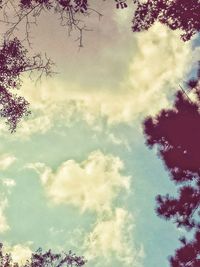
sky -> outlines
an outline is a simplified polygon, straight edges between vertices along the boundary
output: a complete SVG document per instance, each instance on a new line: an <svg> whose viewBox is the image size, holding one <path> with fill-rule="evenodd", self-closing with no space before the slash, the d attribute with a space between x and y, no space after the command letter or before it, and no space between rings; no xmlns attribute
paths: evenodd
<svg viewBox="0 0 200 267"><path fill-rule="evenodd" d="M157 22L147 32L131 33L131 22L134 10L131 6L125 10L116 10L112 2L96 3L95 8L104 14L100 21L95 13L88 18L87 25L93 30L84 33L84 47L79 49L75 32L68 36L66 29L60 26L57 16L45 14L39 21L38 27L32 29L33 43L33 50L47 53L55 63L54 69L57 73L36 83L34 79L24 76L20 93L30 102L32 114L20 123L16 133L10 134L1 120L0 125L0 238L5 245L6 250L13 254L14 259L22 263L39 247L56 251L67 251L71 249L79 255L84 255L88 260L87 267L102 267L159 267L169 266L167 259L179 245L178 239L183 233L172 224L161 219L155 214L155 198L157 194L175 193L175 188L155 150L149 150L145 143L142 126L145 117L157 114L161 109L171 107L173 98L179 84L183 85L199 57L199 49L194 40L185 43L180 40L180 32L173 32Z"/></svg>

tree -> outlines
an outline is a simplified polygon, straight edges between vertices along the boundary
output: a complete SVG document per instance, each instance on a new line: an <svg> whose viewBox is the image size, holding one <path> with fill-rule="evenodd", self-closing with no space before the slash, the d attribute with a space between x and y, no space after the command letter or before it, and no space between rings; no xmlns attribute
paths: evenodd
<svg viewBox="0 0 200 267"><path fill-rule="evenodd" d="M19 89L21 85L21 81L20 76L25 72L30 72L34 70L40 71L40 76L44 73L49 76L50 72L50 68L52 64L51 60L47 59L45 63L43 61L41 55L35 55L31 58L27 56L27 50L23 46L21 42L16 38L8 41L4 41L0 49L0 112L0 117L6 118L9 129L13 133L16 129L17 125L21 118L30 114L30 112L28 109L29 103L22 97L12 92L16 89Z"/></svg>
<svg viewBox="0 0 200 267"><path fill-rule="evenodd" d="M175 256L170 258L171 267L180 267L185 266L200 267L200 208L200 144L199 140L200 134L200 64L197 77L189 80L186 84L187 92L192 91L196 97L196 101L192 101L186 92L182 88L177 92L174 104L172 109L162 109L155 118L149 117L144 121L144 131L147 145L151 148L157 146L159 156L162 160L172 179L178 187L178 193L176 197L169 196L169 193L165 196L157 195L157 206L156 210L157 214L167 220L171 220L179 227L183 227L187 230L192 230L196 232L194 240L190 241L186 241L185 237L181 239L183 246L175 252Z"/></svg>
<svg viewBox="0 0 200 267"><path fill-rule="evenodd" d="M54 253L50 250L46 251L48 252L43 252L41 248L39 249L34 253L32 253L31 259L27 259L26 263L22 265L13 261L12 256L11 254L5 253L3 251L3 245L1 242L0 247L0 266L3 267L70 267L77 266L81 267L81 266L85 265L86 261L84 257L82 256L76 256L76 254L70 251L67 253Z"/></svg>
<svg viewBox="0 0 200 267"><path fill-rule="evenodd" d="M174 257L170 257L170 262L171 266L176 267L188 267L186 266L195 267L199 267L200 265L200 231L197 231L195 234L194 239L191 241L187 241L184 237L180 239L181 243L182 243L182 247L176 250L175 255Z"/></svg>
<svg viewBox="0 0 200 267"><path fill-rule="evenodd" d="M92 30L88 28L85 20L93 13L97 14L101 19L102 15L97 9L96 11L93 1L89 0L19 0L15 1L9 0L0 0L1 15L2 19L0 20L2 24L8 28L4 35L4 38L9 39L13 37L16 37L16 33L18 30L23 28L24 32L24 41L25 39L30 46L30 31L33 24L37 25L38 18L46 12L54 14L60 21L60 25L66 27L68 30L69 34L74 30L79 32L77 40L79 42L79 46L82 47L83 45L83 32ZM126 0L114 0L117 9L122 9L128 7ZM100 0L105 1L107 0Z"/></svg>
<svg viewBox="0 0 200 267"><path fill-rule="evenodd" d="M157 21L168 26L172 30L176 30L178 29L182 31L181 38L185 41L189 40L193 36L200 31L200 22L199 18L200 10L200 1L198 0L148 0L144 2L139 1L135 1L138 3L136 11L134 16L132 28L133 32L138 32L149 29L153 24Z"/></svg>

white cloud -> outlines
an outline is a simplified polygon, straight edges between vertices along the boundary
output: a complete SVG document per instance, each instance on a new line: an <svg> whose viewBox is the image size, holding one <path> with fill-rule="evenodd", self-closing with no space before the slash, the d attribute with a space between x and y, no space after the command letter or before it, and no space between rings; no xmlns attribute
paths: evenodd
<svg viewBox="0 0 200 267"><path fill-rule="evenodd" d="M3 249L5 253L10 253L12 257L13 261L14 262L18 263L20 267L26 263L26 260L30 259L32 252L32 250L30 248L30 244L28 243L26 244L17 244L13 246L12 246L5 244Z"/></svg>
<svg viewBox="0 0 200 267"><path fill-rule="evenodd" d="M169 105L167 95L171 95L175 92L192 62L196 60L196 55L197 51L192 51L191 42L184 43L179 36L179 32L172 31L163 25L156 23L149 30L141 33L135 34L135 46L132 57L130 59L129 67L125 71L123 65L121 66L125 76L117 88L106 88L102 89L103 81L101 85L97 84L92 88L81 86L78 80L74 80L73 84L67 81L61 81L55 78L42 83L37 89L29 82L25 81L22 93L31 104L34 116L21 124L18 130L18 135L29 135L32 133L41 132L43 133L52 127L55 122L62 121L69 124L77 119L82 119L87 122L90 126L95 127L99 120L105 119L110 126L120 123L125 123L132 124L134 120L141 116L143 117L158 112L160 109ZM111 63L110 68L111 73L114 66ZM119 49L118 53L122 52Z"/></svg>
<svg viewBox="0 0 200 267"><path fill-rule="evenodd" d="M96 222L93 226L91 232L81 231L81 235L78 240L79 247L87 259L95 264L102 260L109 264L113 259L122 263L126 266L130 266L139 267L141 259L143 255L139 249L134 247L133 218L129 212L122 208L116 206L115 200L120 194L124 190L123 194L127 196L130 186L130 177L122 175L123 163L119 158L112 155L106 155L99 151L95 151L90 153L87 159L79 163L74 160L68 160L64 162L54 171L49 167L42 163L31 163L26 166L38 172L41 182L48 197L54 204L65 204L72 205L79 208L82 212L87 211L95 212L96 218ZM50 232L54 233L55 229L51 227ZM70 239L74 241L75 235L73 234ZM80 232L80 229L75 229L76 231Z"/></svg>
<svg viewBox="0 0 200 267"><path fill-rule="evenodd" d="M15 180L8 178L1 178L0 181L0 233L3 233L9 230L10 228L6 218L5 211L8 206L8 200L7 196L11 193L12 186L13 188L16 184ZM11 164L16 160L14 156L6 154L5 154L1 156L0 161L0 170L5 170L10 167Z"/></svg>
<svg viewBox="0 0 200 267"><path fill-rule="evenodd" d="M5 199L1 199L0 202L0 233L3 233L9 230L10 228L8 224L7 219L4 213L7 206L8 206L8 202L7 198L3 198Z"/></svg>
<svg viewBox="0 0 200 267"><path fill-rule="evenodd" d="M99 151L95 151L90 154L86 160L80 163L73 160L64 161L55 173L51 168L41 163L29 164L28 167L33 168L39 172L41 181L45 189L47 196L56 204L70 204L80 208L83 211L87 210L94 211L98 213L107 212L111 211L112 207L112 203L122 189L128 190L130 185L130 177L124 176L121 173L123 166L122 161L117 157L110 155L106 155Z"/></svg>
<svg viewBox="0 0 200 267"><path fill-rule="evenodd" d="M1 179L0 180L0 186L2 186L0 189L0 233L3 233L9 230L10 228L5 214L5 210L8 206L8 200L7 195L10 194L10 190L14 185L15 187L15 181L12 179L7 178L3 178ZM6 169L10 165L12 161L11 158L13 157L9 156L5 156L4 160L2 160L1 170L2 169Z"/></svg>
<svg viewBox="0 0 200 267"><path fill-rule="evenodd" d="M9 178L5 178L3 179L2 180L2 184L9 188L12 187L14 187L16 184L15 180Z"/></svg>
<svg viewBox="0 0 200 267"><path fill-rule="evenodd" d="M8 168L15 162L16 158L12 155L8 154L3 154L5 155L0 156L0 170L6 170Z"/></svg>
<svg viewBox="0 0 200 267"><path fill-rule="evenodd" d="M122 263L127 266L140 266L139 262L143 256L140 252L133 247L133 219L131 215L125 210L121 208L116 208L113 214L109 218L101 219L97 220L92 231L85 237L84 249L86 250L85 255L89 261L97 259L104 262L108 263L113 257Z"/></svg>
<svg viewBox="0 0 200 267"><path fill-rule="evenodd" d="M15 186L15 181L12 179L6 178L2 178L4 179L0 179L0 233L3 233L9 230L10 228L10 227L7 220L5 213L5 211L8 206L8 200L7 195L11 193L10 189Z"/></svg>
<svg viewBox="0 0 200 267"><path fill-rule="evenodd" d="M46 194L53 203L58 204L68 204L73 205L79 208L83 211L93 211L96 215L96 222L92 227L91 232L81 231L78 241L79 246L88 260L95 264L98 262L102 263L102 258L104 263L109 263L114 259L127 266L139 267L141 259L143 256L140 250L134 247L133 218L128 211L115 205L115 200L120 194L121 190L124 190L123 194L127 195L130 187L130 177L122 175L123 163L119 158L112 155L106 155L99 151L94 151L89 155L87 159L79 163L73 160L67 160L60 165L55 172L49 167L42 163L36 163L30 164L26 167L36 170L39 174L41 182L44 187ZM74 241L75 233L69 238ZM54 229L49 230L53 233ZM74 229L80 231L81 229Z"/></svg>
<svg viewBox="0 0 200 267"><path fill-rule="evenodd" d="M49 229L49 233L52 235L58 235L56 234L64 233L64 229L57 229L54 227L50 227Z"/></svg>

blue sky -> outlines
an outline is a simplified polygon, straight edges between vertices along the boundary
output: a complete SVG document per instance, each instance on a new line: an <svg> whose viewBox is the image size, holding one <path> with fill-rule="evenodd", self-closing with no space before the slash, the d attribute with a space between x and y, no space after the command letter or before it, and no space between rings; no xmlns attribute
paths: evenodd
<svg viewBox="0 0 200 267"><path fill-rule="evenodd" d="M133 241L138 250L142 244L145 252L145 256L142 260L144 266L156 266L167 265L166 258L177 244L177 237L179 234L173 225L168 222L164 222L156 216L154 211L156 194L173 191L173 185L168 181L168 177L163 168L162 164L153 151L149 151L144 144L144 139L142 135L137 135L137 144L129 143L130 149L110 144L101 136L92 141L91 137L91 131L83 125L81 133L82 138L80 138L80 123L73 129L66 129L68 137L64 136L60 138L58 134L49 132L42 136L40 135L32 137L31 140L22 143L17 140L6 144L6 152L12 153L18 156L16 162L6 171L4 171L2 177L9 177L15 180L16 184L8 196L9 205L4 212L10 227L10 230L2 234L2 238L11 244L25 244L29 241L33 242L31 247L35 249L39 246L46 248L59 246L69 249L71 244L67 242L68 234L72 240L74 235L70 231L81 229L85 231L89 231L96 220L95 215L88 212L84 214L80 214L78 210L69 205L51 206L46 199L37 175L31 170L23 169L27 162L27 156L31 152L29 159L32 162L41 161L55 169L58 167L59 163L71 158L81 161L86 158L90 151L94 151L100 148L105 154L111 153L123 160L126 167L123 173L132 176L130 192L128 196L124 196L124 192L119 196L115 205L128 210L134 217ZM136 130L132 128L126 128L127 135ZM90 146L82 146L83 143L90 143ZM108 266L113 266L114 262L110 262ZM56 141L56 146L52 144ZM75 250L80 249L75 246Z"/></svg>
<svg viewBox="0 0 200 267"><path fill-rule="evenodd" d="M175 187L170 181L161 161L154 150L150 150L146 147L142 129L142 122L146 116L156 114L161 108L170 107L172 98L179 83L187 76L198 54L198 47L192 47L192 42L184 43L180 40L178 32L172 32L162 25L156 24L147 32L136 34L131 33L131 9L124 11L117 11L111 6L105 10L102 21L92 16L88 21L95 30L85 34L84 48L78 51L74 36L67 37L63 28L59 28L54 17L46 17L40 21L40 27L33 33L35 45L39 50L48 52L56 63L59 74L44 80L37 84L25 77L21 92L31 103L32 115L20 124L16 133L11 135L7 132L2 121L0 132L1 141L0 150L1 189L0 208L0 230L1 240L6 244L7 250L12 252L19 261L23 261L33 251L40 247L45 249L66 250L72 249L76 252L84 255L89 259L88 266L112 266L153 267L168 266L167 258L178 245L178 238L182 233L176 229L174 225L157 217L155 213L155 195L175 192Z"/></svg>

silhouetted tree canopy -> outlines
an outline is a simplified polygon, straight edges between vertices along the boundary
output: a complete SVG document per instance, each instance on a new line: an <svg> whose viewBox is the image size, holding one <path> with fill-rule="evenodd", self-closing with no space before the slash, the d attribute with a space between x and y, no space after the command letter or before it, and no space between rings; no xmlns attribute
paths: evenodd
<svg viewBox="0 0 200 267"><path fill-rule="evenodd" d="M43 252L41 248L39 249L34 253L32 253L31 258L27 260L25 264L21 264L16 262L12 259L12 255L8 253L4 253L3 249L3 245L1 242L0 247L0 266L3 267L76 267L74 266L79 267L83 266L87 262L83 256L78 256L70 251L67 253L54 253L50 250Z"/></svg>
<svg viewBox="0 0 200 267"><path fill-rule="evenodd" d="M200 12L200 0L148 0L146 1L135 1L138 3L136 11L134 16L132 29L134 32L138 32L149 29L154 23L154 22L158 21L168 26L172 30L176 30L178 29L182 31L181 38L185 41L189 40L194 35L200 31L200 18L199 20Z"/></svg>
<svg viewBox="0 0 200 267"><path fill-rule="evenodd" d="M162 109L155 118L149 117L144 121L144 131L147 145L150 147L156 146L158 150L158 154L164 163L166 168L169 172L172 179L178 187L178 192L177 196L169 196L169 193L165 196L157 195L157 214L167 220L171 219L176 223L177 227L183 227L187 229L196 231L196 235L194 240L190 242L185 242L183 247L177 250L175 256L170 259L171 266L175 267L188 266L199 267L199 259L195 258L200 255L200 216L200 138L200 67L196 78L192 79L187 82L187 92L192 90L196 97L196 101L192 101L183 89L178 91L176 95L175 102L172 109Z"/></svg>
<svg viewBox="0 0 200 267"><path fill-rule="evenodd" d="M174 257L170 257L169 260L172 267L199 267L200 265L200 231L197 231L195 234L194 239L191 241L187 241L185 237L180 238L181 244L182 242L182 247L176 250L175 255Z"/></svg>
<svg viewBox="0 0 200 267"><path fill-rule="evenodd" d="M97 15L99 18L103 15L95 8L95 2L91 0L19 0L15 1L9 0L1 0L1 6L3 18L2 18L1 22L8 26L8 30L6 33L6 37L9 38L14 35L23 23L25 31L25 37L26 41L30 44L30 37L29 35L32 25L37 23L38 18L46 12L55 16L60 20L60 25L66 27L70 35L73 30L79 32L77 40L81 48L83 45L83 32L92 30L88 28L86 20L92 13ZM113 0L113 1L118 9L120 8L122 9L127 7L126 0ZM100 0L100 2L107 1L105 0ZM12 11L12 17L10 16Z"/></svg>
<svg viewBox="0 0 200 267"><path fill-rule="evenodd" d="M8 41L4 41L0 48L0 116L5 118L11 132L15 131L18 123L22 117L26 116L31 113L28 109L29 103L22 97L16 95L16 90L20 88L21 84L21 75L25 72L30 72L35 70L40 72L40 77L44 72L47 76L49 74L52 63L50 59L46 59L45 63L40 55L36 55L31 58L27 56L27 50L23 46L21 42L16 38L13 39Z"/></svg>

